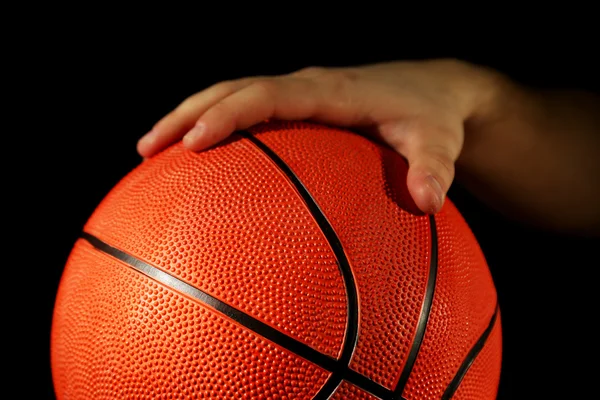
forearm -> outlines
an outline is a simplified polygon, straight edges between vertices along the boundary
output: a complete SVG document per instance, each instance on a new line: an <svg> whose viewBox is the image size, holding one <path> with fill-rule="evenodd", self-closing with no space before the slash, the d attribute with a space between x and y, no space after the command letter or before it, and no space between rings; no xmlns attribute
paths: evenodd
<svg viewBox="0 0 600 400"><path fill-rule="evenodd" d="M523 87L506 79L496 79L497 89L494 100L466 123L465 145L457 164L457 180L491 205L517 218L524 219L547 228L600 235L600 98L590 93L571 91L541 91Z"/></svg>

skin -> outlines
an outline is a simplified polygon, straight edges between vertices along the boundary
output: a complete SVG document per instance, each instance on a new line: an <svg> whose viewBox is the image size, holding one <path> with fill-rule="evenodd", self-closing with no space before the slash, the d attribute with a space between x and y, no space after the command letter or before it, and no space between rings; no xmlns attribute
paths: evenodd
<svg viewBox="0 0 600 400"><path fill-rule="evenodd" d="M538 90L521 85L495 70L452 59L438 59L422 61L402 61L343 68L307 68L286 75L251 77L218 83L187 98L138 141L137 150L146 159L180 139L190 151L201 151L226 138L235 130L244 129L268 119L293 120L308 120L352 128L383 141L407 159L409 166L407 186L417 206L426 213L437 213L442 206L452 182L456 179L482 200L508 215L546 228L570 233L600 236L600 98L587 92Z"/></svg>

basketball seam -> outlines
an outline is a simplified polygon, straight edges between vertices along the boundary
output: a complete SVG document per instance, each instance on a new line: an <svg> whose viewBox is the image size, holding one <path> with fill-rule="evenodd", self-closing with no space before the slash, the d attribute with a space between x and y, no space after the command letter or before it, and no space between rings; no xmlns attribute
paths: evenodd
<svg viewBox="0 0 600 400"><path fill-rule="evenodd" d="M342 377L329 395L333 394L338 385L344 380L381 399L392 399L393 392L342 364L337 360L326 355L241 311L176 277L107 243L87 232L83 232L80 237L89 243L98 251L122 262L137 271L163 285L198 301L202 304L232 320L251 331L261 336L291 353L299 356L319 367L332 373L337 370Z"/></svg>
<svg viewBox="0 0 600 400"><path fill-rule="evenodd" d="M365 376L350 369L349 364L352 355L351 353L346 361L343 354L339 361L343 366L342 370L334 371L314 400L328 400L343 380L345 380L374 395L374 386L370 390L365 387L366 382L361 385L356 379L371 382L384 390L376 390L382 399L403 400L402 394L412 372L427 330L427 326L433 303L437 280L438 264L438 241L435 217L430 214L431 259L425 296L414 339L406 362L397 384L393 392L369 379ZM350 303L350 296L353 291L358 298L357 289L353 279L344 279L348 277L353 278L351 270L340 242L324 214L310 193L291 169L275 152L249 132L245 131L236 132L250 141L258 148L263 151L290 180L301 196L329 242L338 260L344 260L343 264L338 264L343 277ZM443 400L450 399L459 386L461 381L486 341L495 317L495 313L490 325L479 339L474 347L464 361L444 393ZM352 354L358 340L358 336L356 336L353 347ZM347 375L355 376L353 380L345 379ZM353 287L352 292L348 287L349 282ZM337 372L340 376L334 377ZM349 321L351 315L349 310Z"/></svg>
<svg viewBox="0 0 600 400"><path fill-rule="evenodd" d="M246 139L272 162L289 181L305 204L335 254L338 267L342 277L348 301L346 331L339 358L334 358L239 310L174 276L110 245L84 231L81 236L97 250L121 261L152 279L196 300L286 350L331 373L313 399L318 400L328 400L335 394L341 383L345 381L382 400L406 400L401 396L413 370L426 332L434 297L438 267L438 242L435 217L430 215L431 253L428 275L428 281L414 338L405 363L394 389L389 389L366 376L351 369L350 365L358 340L359 311L358 304L358 292L352 269L341 242L327 218L311 194L289 166L269 147L249 132L239 130L237 133ZM473 363L485 345L495 324L498 309L498 305L488 326L466 356L444 392L441 400L448 400L453 396Z"/></svg>
<svg viewBox="0 0 600 400"><path fill-rule="evenodd" d="M345 287L348 303L346 332L341 355L338 362L344 368L336 368L314 399L319 400L326 400L333 394L344 378L345 371L349 369L349 365L356 347L358 336L358 295L353 273L340 240L323 212L314 198L291 168L271 148L247 131L237 131L239 135L247 139L259 150L274 163L279 170L284 173L304 202L312 216L324 235L336 257L337 262Z"/></svg>
<svg viewBox="0 0 600 400"><path fill-rule="evenodd" d="M423 301L421 313L418 321L414 339L405 364L395 388L394 393L397 400L402 393L407 384L413 369L425 335L434 297L437 280L438 262L438 240L435 220L434 216L429 215L430 225L431 250L428 279L425 295Z"/></svg>
<svg viewBox="0 0 600 400"><path fill-rule="evenodd" d="M496 305L495 310L486 329L473 346L463 361L457 372L447 387L441 399L442 400L450 400L458 388L459 388L462 381L485 345L495 325L499 309L498 305Z"/></svg>

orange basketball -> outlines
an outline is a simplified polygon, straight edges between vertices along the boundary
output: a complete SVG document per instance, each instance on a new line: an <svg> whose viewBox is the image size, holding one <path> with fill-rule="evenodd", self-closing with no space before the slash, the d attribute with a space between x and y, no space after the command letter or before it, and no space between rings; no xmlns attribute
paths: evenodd
<svg viewBox="0 0 600 400"><path fill-rule="evenodd" d="M407 164L395 151L348 130L301 122L269 122L232 135L217 146L199 153L186 151L180 142L140 165L115 185L88 220L66 263L56 299L51 338L51 365L56 396L61 400L142 399L495 399L500 377L502 344L500 315L494 283L482 251L464 219L449 199L435 217L418 213L406 189Z"/></svg>

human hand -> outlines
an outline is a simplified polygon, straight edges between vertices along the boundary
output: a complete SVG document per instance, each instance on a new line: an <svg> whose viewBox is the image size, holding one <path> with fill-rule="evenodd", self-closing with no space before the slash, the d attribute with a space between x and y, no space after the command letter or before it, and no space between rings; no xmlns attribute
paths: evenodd
<svg viewBox="0 0 600 400"><path fill-rule="evenodd" d="M153 129L139 140L137 150L144 157L149 157L176 141L183 139L183 144L192 151L200 151L221 141L236 130L246 129L267 119L292 120L309 120L350 128L381 139L407 159L409 167L407 185L415 203L423 212L434 213L440 210L455 175L455 164L463 148L465 121L485 113L494 96L494 73L483 68L455 60L432 60L428 61L403 61L344 68L308 68L285 75L268 77L251 77L218 83L189 97L156 124Z"/></svg>

